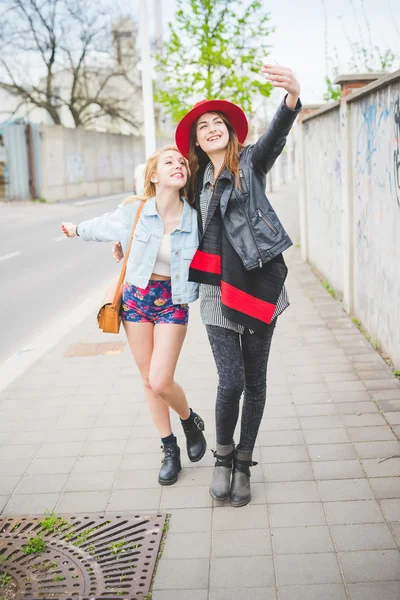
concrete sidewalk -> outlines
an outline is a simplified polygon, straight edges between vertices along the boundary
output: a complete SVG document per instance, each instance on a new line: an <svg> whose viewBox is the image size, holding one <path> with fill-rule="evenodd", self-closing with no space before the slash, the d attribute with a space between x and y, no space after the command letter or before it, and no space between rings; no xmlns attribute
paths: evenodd
<svg viewBox="0 0 400 600"><path fill-rule="evenodd" d="M238 510L212 501L208 493L213 461L210 451L196 467L183 455L183 470L176 485L163 489L156 483L161 457L159 440L143 400L141 385L123 336L105 336L97 331L94 317L75 330L0 395L0 509L2 516L56 510L57 514L104 511L162 511L171 513L171 524L155 581L153 600L372 600L397 600L400 596L400 444L400 383L301 259L298 247L286 253L290 271L288 287L292 306L279 318L270 362L268 401L254 457L259 463L252 471L252 503ZM185 389L192 405L205 418L209 449L214 445L215 368L196 304L191 308L191 324L176 376ZM297 211L295 186L288 186L271 196L274 205L296 242ZM66 357L75 344L99 344L120 341L123 348L108 348L108 354L90 357ZM185 440L176 419L175 431L183 448Z"/></svg>

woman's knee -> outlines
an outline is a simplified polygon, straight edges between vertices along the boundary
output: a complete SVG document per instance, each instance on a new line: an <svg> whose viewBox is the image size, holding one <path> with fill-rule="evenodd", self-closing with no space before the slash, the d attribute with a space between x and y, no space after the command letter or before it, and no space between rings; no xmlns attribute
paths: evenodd
<svg viewBox="0 0 400 600"><path fill-rule="evenodd" d="M173 380L170 376L162 374L150 374L149 379L149 384L153 392L158 395L162 396L166 394L169 390L173 382Z"/></svg>
<svg viewBox="0 0 400 600"><path fill-rule="evenodd" d="M240 398L244 390L244 379L238 377L228 379L226 378L222 379L220 378L218 385L218 390L219 394L223 394L225 397Z"/></svg>
<svg viewBox="0 0 400 600"><path fill-rule="evenodd" d="M145 391L152 391L152 388L150 382L149 376L148 374L145 376L142 375L142 381Z"/></svg>

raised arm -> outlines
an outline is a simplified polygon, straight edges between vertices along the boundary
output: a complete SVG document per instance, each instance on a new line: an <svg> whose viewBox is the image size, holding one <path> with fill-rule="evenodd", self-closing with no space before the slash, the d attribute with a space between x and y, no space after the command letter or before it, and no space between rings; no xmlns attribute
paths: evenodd
<svg viewBox="0 0 400 600"><path fill-rule="evenodd" d="M299 98L300 86L291 69L266 63L263 68L262 71L267 79L272 83L274 87L279 87L284 89L288 92L278 108L265 134L263 134L252 148L251 157L252 163L254 168L265 174L271 169L276 159L282 151L286 143L287 136L301 108L301 103Z"/></svg>
<svg viewBox="0 0 400 600"><path fill-rule="evenodd" d="M77 225L71 223L63 222L61 228L63 232L68 237L74 237L77 235L86 241L96 241L100 242L111 241L119 241L126 236L126 231L131 228L136 211L138 208L137 202L133 204L121 205L113 212L107 213L101 216L82 222Z"/></svg>

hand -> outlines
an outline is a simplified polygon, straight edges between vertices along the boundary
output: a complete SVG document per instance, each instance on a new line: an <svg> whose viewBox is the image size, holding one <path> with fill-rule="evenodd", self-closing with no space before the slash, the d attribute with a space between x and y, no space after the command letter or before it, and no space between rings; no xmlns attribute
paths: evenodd
<svg viewBox="0 0 400 600"><path fill-rule="evenodd" d="M124 255L122 247L120 243L118 242L114 244L112 248L112 254L115 260L118 262L123 259Z"/></svg>
<svg viewBox="0 0 400 600"><path fill-rule="evenodd" d="M61 225L61 229L64 234L68 237L71 238L75 237L77 235L76 230L76 224L69 222L63 222Z"/></svg>
<svg viewBox="0 0 400 600"><path fill-rule="evenodd" d="M279 87L285 89L292 98L291 100L295 99L293 107L292 105L292 101L286 103L290 108L294 108L297 102L297 100L300 94L300 85L295 76L290 68L278 65L274 65L269 63L264 63L263 67L261 71L266 79L271 82L274 87Z"/></svg>

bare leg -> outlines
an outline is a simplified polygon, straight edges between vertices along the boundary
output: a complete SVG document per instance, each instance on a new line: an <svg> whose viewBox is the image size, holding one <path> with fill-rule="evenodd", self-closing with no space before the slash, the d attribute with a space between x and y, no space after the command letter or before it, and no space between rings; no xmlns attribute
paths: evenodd
<svg viewBox="0 0 400 600"><path fill-rule="evenodd" d="M162 398L154 392L149 383L149 374L154 345L154 325L150 323L136 323L124 321L123 322L131 352L138 367L143 381L145 397L154 422L161 437L167 437L172 433L169 408Z"/></svg>
<svg viewBox="0 0 400 600"><path fill-rule="evenodd" d="M149 379L152 390L162 398L166 404L176 412L183 419L187 419L190 415L190 409L184 392L180 385L174 381L174 374L181 349L186 335L187 327L182 325L168 324L159 324L154 326L154 346L150 364Z"/></svg>

